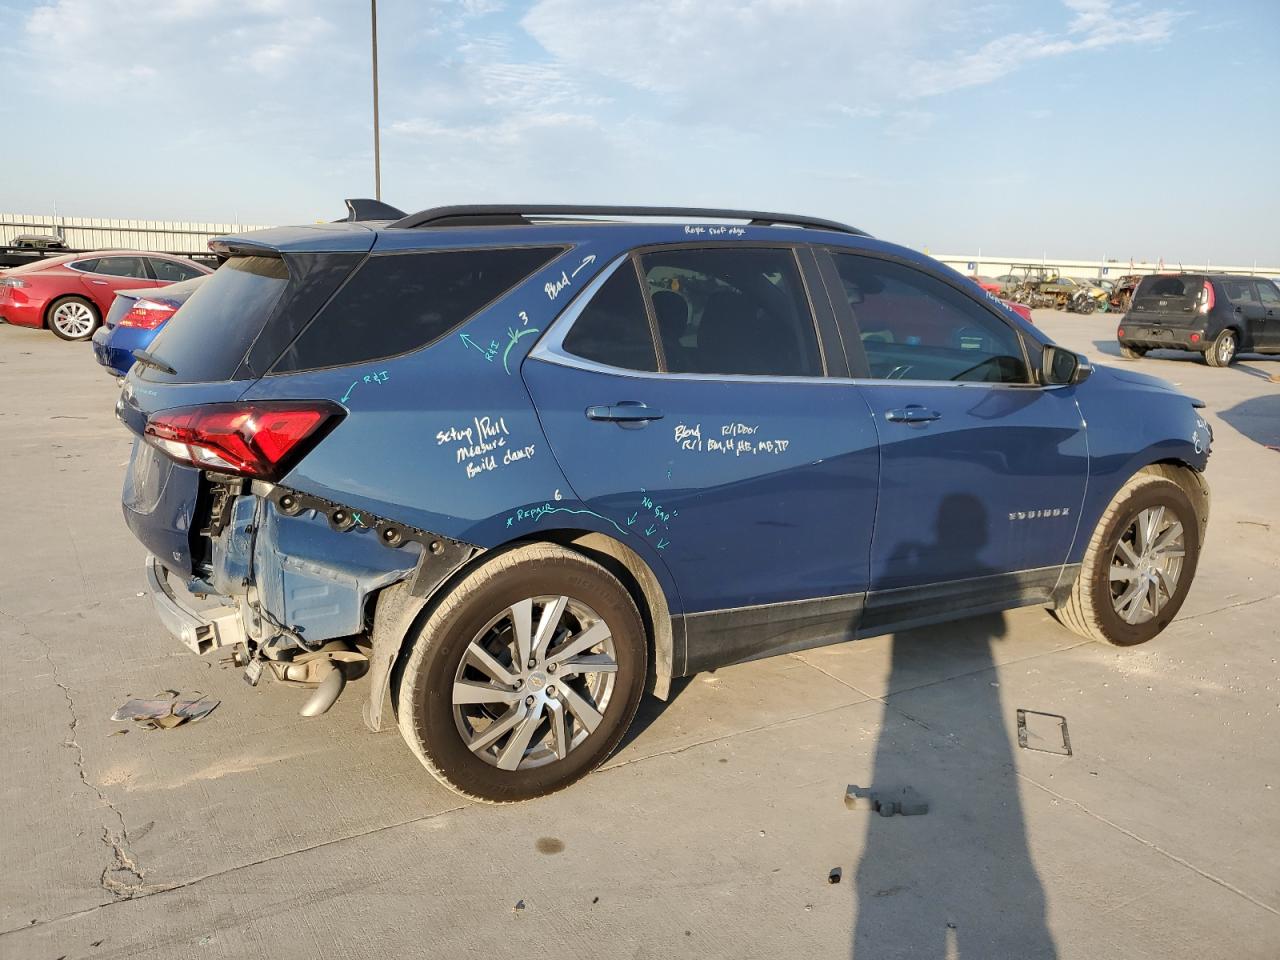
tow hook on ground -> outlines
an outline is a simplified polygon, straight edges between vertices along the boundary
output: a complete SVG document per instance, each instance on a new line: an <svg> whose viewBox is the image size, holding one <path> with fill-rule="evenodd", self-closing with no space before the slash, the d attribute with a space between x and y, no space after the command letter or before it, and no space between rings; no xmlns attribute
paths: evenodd
<svg viewBox="0 0 1280 960"><path fill-rule="evenodd" d="M924 815L928 813L928 803L910 786L888 789L873 789L848 784L844 800L847 809L868 809L885 818L896 815L909 816Z"/></svg>

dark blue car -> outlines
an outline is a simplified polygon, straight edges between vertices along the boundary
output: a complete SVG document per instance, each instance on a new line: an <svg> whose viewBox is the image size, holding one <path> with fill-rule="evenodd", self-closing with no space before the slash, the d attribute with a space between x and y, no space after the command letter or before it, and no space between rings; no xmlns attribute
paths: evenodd
<svg viewBox="0 0 1280 960"><path fill-rule="evenodd" d="M122 377L134 363L133 350L146 350L154 338L173 315L208 278L203 274L191 279L158 288L118 291L103 324L91 337L96 360L115 376Z"/></svg>
<svg viewBox="0 0 1280 960"><path fill-rule="evenodd" d="M1161 381L1126 370L1094 368L938 261L829 221L735 210L482 206L435 209L397 218L278 229L216 240L224 266L192 297L129 374L116 410L137 437L123 493L125 519L152 555L146 567L160 617L197 654L232 644L252 683L262 675L316 688L302 712L323 712L348 680L367 672L366 723L375 730L392 721L435 777L463 795L490 801L518 801L564 787L601 763L623 736L646 689L665 699L674 679L726 664L1024 605L1045 605L1080 635L1127 646L1151 639L1174 618L1190 587L1207 521L1210 431L1193 400Z"/></svg>

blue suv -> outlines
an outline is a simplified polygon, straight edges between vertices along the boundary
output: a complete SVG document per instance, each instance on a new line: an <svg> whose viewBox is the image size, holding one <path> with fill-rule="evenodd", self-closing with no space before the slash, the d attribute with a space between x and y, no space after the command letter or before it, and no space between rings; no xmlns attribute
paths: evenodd
<svg viewBox="0 0 1280 960"><path fill-rule="evenodd" d="M394 722L426 768L453 791L489 802L519 801L563 788L600 764L621 740L646 689L666 699L674 679L736 662L1024 605L1045 605L1082 636L1128 646L1151 639L1175 617L1193 578L1208 516L1209 429L1195 401L1152 376L1090 365L939 262L832 221L747 211L634 207L481 206L436 208L407 216L380 204L353 201L348 221L227 236L210 244L224 262L131 368L116 409L136 438L122 498L127 523L150 552L146 569L159 617L196 654L231 646L251 683L263 676L313 689L302 713L323 713L350 680L367 674L366 722L374 731Z"/></svg>

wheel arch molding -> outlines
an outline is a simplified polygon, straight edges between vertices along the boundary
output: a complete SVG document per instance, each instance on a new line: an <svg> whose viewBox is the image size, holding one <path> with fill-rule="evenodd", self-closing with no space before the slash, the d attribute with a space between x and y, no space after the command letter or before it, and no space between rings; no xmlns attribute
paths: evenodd
<svg viewBox="0 0 1280 960"><path fill-rule="evenodd" d="M389 585L372 598L373 620L369 694L363 710L365 725L375 733L388 727L386 704L395 702L394 694L409 647L404 641L422 625L452 588L476 570L512 550L536 542L557 543L599 564L616 577L627 588L642 618L650 653L646 689L665 700L669 695L672 678L681 675L685 653L684 634L678 627L668 592L674 588L642 557L618 540L597 531L563 528L543 530L539 535L514 539L490 549L471 548L465 553L447 551L439 556L424 552L418 568L408 579Z"/></svg>

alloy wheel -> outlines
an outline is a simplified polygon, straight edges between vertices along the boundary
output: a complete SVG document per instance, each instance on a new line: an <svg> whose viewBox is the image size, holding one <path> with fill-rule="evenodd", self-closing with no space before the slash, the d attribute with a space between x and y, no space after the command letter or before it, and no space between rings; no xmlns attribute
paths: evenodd
<svg viewBox="0 0 1280 960"><path fill-rule="evenodd" d="M456 671L451 694L455 726L472 754L503 770L525 770L564 759L596 731L613 696L618 664L610 627L588 605L566 596L539 596L521 600L494 617L469 643Z"/></svg>
<svg viewBox="0 0 1280 960"><path fill-rule="evenodd" d="M1224 366L1229 364L1235 352L1235 340L1233 336L1228 335L1220 338L1216 347L1219 363Z"/></svg>
<svg viewBox="0 0 1280 960"><path fill-rule="evenodd" d="M1113 552L1110 577L1114 610L1130 626L1144 623L1154 618L1176 593L1185 555L1184 526L1174 513L1161 504L1141 510L1124 529Z"/></svg>
<svg viewBox="0 0 1280 960"><path fill-rule="evenodd" d="M93 329L95 318L91 309L83 303L76 301L68 301L56 307L51 316L51 322L63 336L69 339L78 339L88 335Z"/></svg>

